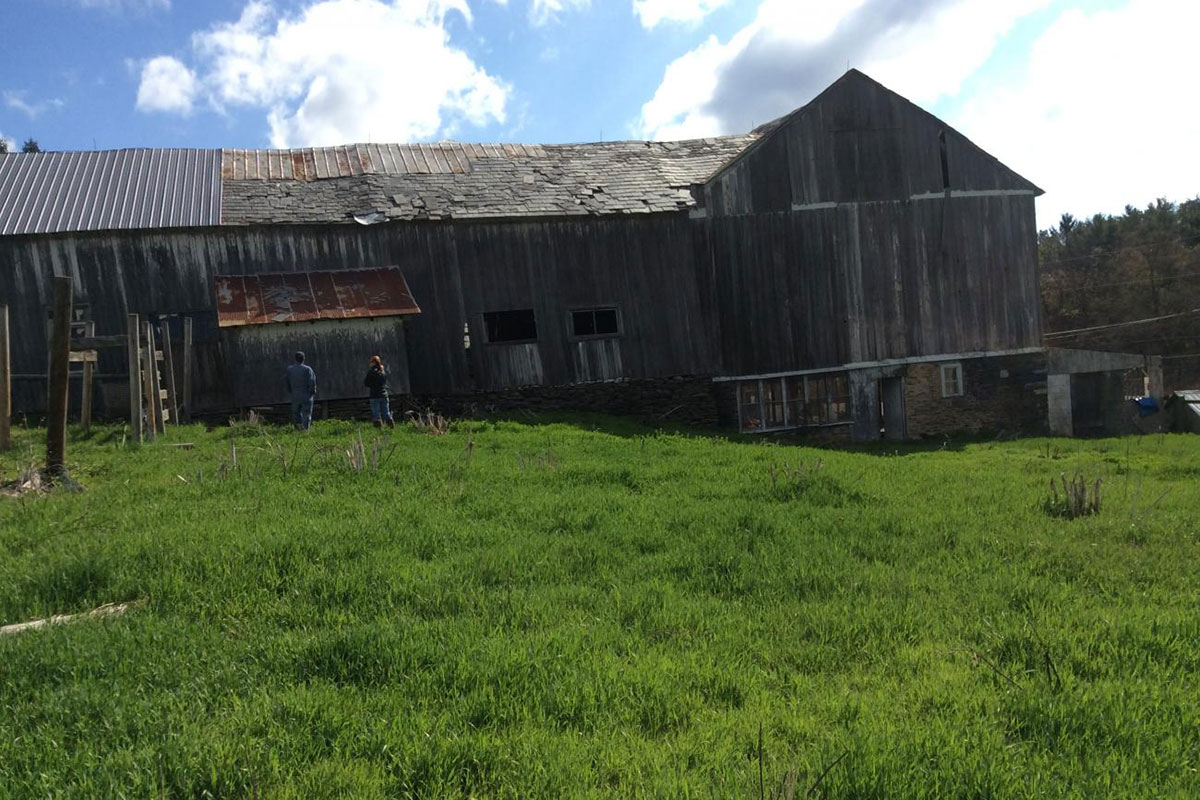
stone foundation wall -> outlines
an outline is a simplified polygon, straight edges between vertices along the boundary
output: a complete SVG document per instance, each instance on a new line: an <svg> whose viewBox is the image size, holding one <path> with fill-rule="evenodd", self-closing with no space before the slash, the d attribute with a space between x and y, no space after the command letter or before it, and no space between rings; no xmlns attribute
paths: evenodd
<svg viewBox="0 0 1200 800"><path fill-rule="evenodd" d="M393 395L390 402L393 415L398 419L409 411L421 412L432 411L452 418L518 411L605 413L653 422L681 424L697 427L713 427L717 422L718 416L710 379L706 377L681 376L661 379L631 379L557 386L536 386L460 395L430 396ZM322 401L318 399L314 412L315 418L369 419L369 403L364 399ZM286 421L290 412L285 405L255 407L255 412L273 421ZM206 415L220 420L231 415L227 413Z"/></svg>
<svg viewBox="0 0 1200 800"><path fill-rule="evenodd" d="M1042 353L1023 355L968 359L957 362L910 364L904 370L904 388L908 438L912 439L961 433L1002 432L1040 435L1048 432L1046 388L1046 358ZM962 365L963 395L942 398L941 369L942 363L958 363Z"/></svg>

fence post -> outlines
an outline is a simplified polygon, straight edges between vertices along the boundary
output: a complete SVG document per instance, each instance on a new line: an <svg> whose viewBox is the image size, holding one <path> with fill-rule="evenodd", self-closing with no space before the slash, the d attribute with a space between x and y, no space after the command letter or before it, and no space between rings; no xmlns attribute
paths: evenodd
<svg viewBox="0 0 1200 800"><path fill-rule="evenodd" d="M94 372L95 362L88 360L83 361L81 400L81 424L85 432L90 431L92 412ZM84 337L95 337L95 324L93 320L84 324Z"/></svg>
<svg viewBox="0 0 1200 800"><path fill-rule="evenodd" d="M49 360L49 393L47 405L47 436L46 469L49 474L56 475L64 472L67 424L70 339L72 308L72 280L68 277L54 277L53 282L53 311Z"/></svg>

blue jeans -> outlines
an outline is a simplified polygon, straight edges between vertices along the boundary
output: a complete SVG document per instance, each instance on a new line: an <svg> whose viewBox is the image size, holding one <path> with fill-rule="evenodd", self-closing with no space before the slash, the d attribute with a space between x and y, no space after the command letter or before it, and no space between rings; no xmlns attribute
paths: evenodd
<svg viewBox="0 0 1200 800"><path fill-rule="evenodd" d="M292 415L292 422L299 428L303 430L308 430L311 424L314 399L310 397L305 399L293 399L291 403Z"/></svg>
<svg viewBox="0 0 1200 800"><path fill-rule="evenodd" d="M373 422L388 421L392 420L389 403L389 398L386 396L378 398L369 398L371 412Z"/></svg>

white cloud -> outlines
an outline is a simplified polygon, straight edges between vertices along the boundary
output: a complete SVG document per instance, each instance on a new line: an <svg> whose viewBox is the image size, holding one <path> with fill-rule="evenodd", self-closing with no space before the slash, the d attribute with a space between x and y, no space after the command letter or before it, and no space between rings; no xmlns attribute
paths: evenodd
<svg viewBox="0 0 1200 800"><path fill-rule="evenodd" d="M541 26L557 20L560 14L571 9L583 9L589 7L592 0L531 0L529 16L532 25Z"/></svg>
<svg viewBox="0 0 1200 800"><path fill-rule="evenodd" d="M27 101L27 91L7 90L3 93L4 104L8 107L26 114L31 120L35 119L47 110L60 110L65 106L65 102L59 98L54 98L38 101Z"/></svg>
<svg viewBox="0 0 1200 800"><path fill-rule="evenodd" d="M15 140L7 136L2 132L0 132L0 142L3 142L6 146L6 152L12 153L17 151L17 144Z"/></svg>
<svg viewBox="0 0 1200 800"><path fill-rule="evenodd" d="M1022 80L1000 91L968 101L950 121L984 148L1047 191L1037 202L1040 226L1055 224L1063 212L1085 217L1095 213L1120 213L1126 204L1144 206L1159 196L1180 201L1200 194L1200 159L1196 150L1200 137L1200 107L1195 102L1195 32L1200 29L1200 4L1192 0L1132 0L1122 8L1086 14L1077 10L1064 12L1036 39Z"/></svg>
<svg viewBox="0 0 1200 800"><path fill-rule="evenodd" d="M509 88L450 42L446 16L455 11L470 23L471 15L466 0L327 0L311 3L294 15L286 15L267 2L254 0L246 5L238 21L221 24L192 37L202 95L219 111L237 107L262 109L273 147L320 145L372 140L410 141L451 135L462 124L479 125L504 121Z"/></svg>
<svg viewBox="0 0 1200 800"><path fill-rule="evenodd" d="M988 59L1000 38L1022 17L1048 4L1049 0L876 0L761 0L754 20L724 43L713 37L669 65L652 99L643 106L637 133L654 138L706 135L745 130L803 104L852 65L918 103L927 105L957 93L965 80Z"/></svg>
<svg viewBox="0 0 1200 800"><path fill-rule="evenodd" d="M674 22L693 23L700 20L728 2L728 0L633 0L633 9L644 28L651 29L663 22Z"/></svg>
<svg viewBox="0 0 1200 800"><path fill-rule="evenodd" d="M149 60L142 65L140 82L136 104L138 109L145 112L162 112L186 115L191 113L198 89L195 75L190 69L177 59L167 56L159 56Z"/></svg>

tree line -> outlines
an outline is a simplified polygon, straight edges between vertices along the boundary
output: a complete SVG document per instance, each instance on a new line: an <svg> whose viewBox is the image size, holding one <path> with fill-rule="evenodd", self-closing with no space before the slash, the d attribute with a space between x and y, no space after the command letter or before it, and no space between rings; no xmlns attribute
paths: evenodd
<svg viewBox="0 0 1200 800"><path fill-rule="evenodd" d="M1200 313L1192 313L1200 309L1200 197L1176 204L1161 198L1143 209L1127 206L1121 216L1098 215L1082 220L1065 213L1057 225L1039 232L1040 285L1048 343L1057 346L1163 355L1167 388L1194 388L1200 385Z"/></svg>
<svg viewBox="0 0 1200 800"><path fill-rule="evenodd" d="M23 144L20 152L25 153L37 153L41 152L40 146L34 138L29 138ZM0 137L0 155L9 152L8 147L8 142Z"/></svg>

